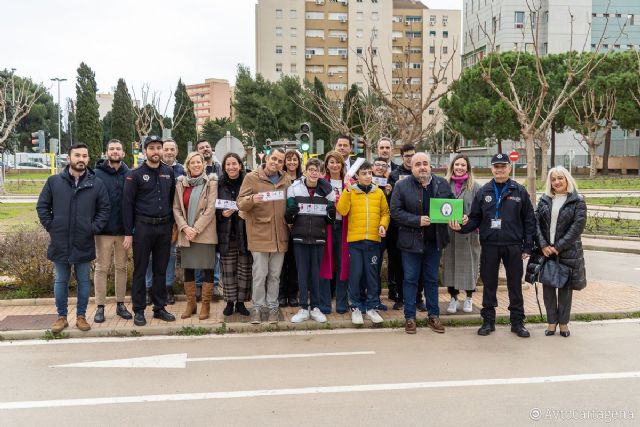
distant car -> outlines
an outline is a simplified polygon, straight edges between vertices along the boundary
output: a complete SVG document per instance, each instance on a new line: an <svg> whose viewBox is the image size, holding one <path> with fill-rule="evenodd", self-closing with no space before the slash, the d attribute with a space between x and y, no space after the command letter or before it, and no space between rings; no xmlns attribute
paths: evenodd
<svg viewBox="0 0 640 427"><path fill-rule="evenodd" d="M10 169L14 167L12 162L8 161L9 162L3 162L1 159L0 161L0 168L3 168Z"/></svg>
<svg viewBox="0 0 640 427"><path fill-rule="evenodd" d="M21 162L17 164L16 169L48 169L48 166L45 165L39 162Z"/></svg>

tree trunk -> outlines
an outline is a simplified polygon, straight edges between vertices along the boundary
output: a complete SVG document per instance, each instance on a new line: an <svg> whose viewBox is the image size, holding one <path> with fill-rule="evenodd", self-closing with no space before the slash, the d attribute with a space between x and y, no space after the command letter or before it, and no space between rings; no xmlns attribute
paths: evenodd
<svg viewBox="0 0 640 427"><path fill-rule="evenodd" d="M548 150L550 144L546 141L540 141L541 155L541 159L540 174L542 182L546 182L548 166L547 156L546 154Z"/></svg>
<svg viewBox="0 0 640 427"><path fill-rule="evenodd" d="M608 175L609 173L608 165L609 157L611 142L611 128L609 127L605 136L604 148L603 153L603 157L602 174L604 175ZM609 124L608 122L607 125Z"/></svg>
<svg viewBox="0 0 640 427"><path fill-rule="evenodd" d="M0 170L0 195L4 195L5 193L4 170ZM3 167L6 172L6 166L3 166Z"/></svg>
<svg viewBox="0 0 640 427"><path fill-rule="evenodd" d="M551 144L550 165L551 167L555 167L555 155L556 141L555 137L556 131L556 125L554 120L551 124Z"/></svg>
<svg viewBox="0 0 640 427"><path fill-rule="evenodd" d="M596 155L596 145L591 142L587 141L589 148L589 152L591 160L590 165L589 177L592 179L596 177L597 170L596 165L595 159Z"/></svg>
<svg viewBox="0 0 640 427"><path fill-rule="evenodd" d="M527 159L527 189L530 195L533 206L536 206L537 202L536 191L536 171L535 148L535 144L533 132L531 132L526 134L522 134L525 140Z"/></svg>
<svg viewBox="0 0 640 427"><path fill-rule="evenodd" d="M499 139L497 140L498 152L498 153L502 153L502 141L503 140Z"/></svg>

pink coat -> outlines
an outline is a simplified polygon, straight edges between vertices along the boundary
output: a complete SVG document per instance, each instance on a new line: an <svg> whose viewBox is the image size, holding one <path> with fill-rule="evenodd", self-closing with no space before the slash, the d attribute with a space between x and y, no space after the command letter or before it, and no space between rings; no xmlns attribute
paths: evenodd
<svg viewBox="0 0 640 427"><path fill-rule="evenodd" d="M323 279L331 280L333 276L333 272L336 271L338 266L334 264L334 259L332 251L333 245L332 239L333 241L332 225L327 225L327 241L324 249L324 253L320 269L320 277ZM341 252L340 275L339 280L347 280L349 271L349 257L347 240L348 222L348 217L344 215L342 222ZM339 197L338 195L335 203L337 204ZM327 176L326 179L330 181L330 176ZM345 186L343 182L342 186L344 190Z"/></svg>

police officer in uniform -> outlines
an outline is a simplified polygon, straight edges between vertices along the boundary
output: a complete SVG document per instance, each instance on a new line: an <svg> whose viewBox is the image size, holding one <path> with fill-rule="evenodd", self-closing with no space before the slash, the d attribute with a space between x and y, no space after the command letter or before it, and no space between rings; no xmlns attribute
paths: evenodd
<svg viewBox="0 0 640 427"><path fill-rule="evenodd" d="M157 136L148 136L144 142L146 160L140 167L134 170L126 177L123 196L123 220L125 231L124 249L133 246L133 256L134 264L132 290L132 298L134 314L134 325L143 326L147 323L144 314L145 306L145 277L150 255L152 255L152 263L153 281L151 295L153 306L153 317L166 321L174 321L175 317L165 310L167 294L165 283L165 277L170 254L173 213L172 206L175 189L174 173L171 167L161 162L163 141Z"/></svg>
<svg viewBox="0 0 640 427"><path fill-rule="evenodd" d="M495 330L495 321L497 301L496 295L500 262L502 261L506 271L511 327L511 331L521 337L531 336L524 325L524 304L521 283L523 272L523 262L532 252L535 229L535 220L533 207L528 193L524 187L509 178L511 171L511 164L506 154L500 153L493 156L491 160L493 179L479 190L472 204L467 223L462 227L456 222L452 221L449 226L455 231L469 233L479 228L482 251L480 261L480 274L484 287L481 313L484 323L478 331L479 335L486 336Z"/></svg>

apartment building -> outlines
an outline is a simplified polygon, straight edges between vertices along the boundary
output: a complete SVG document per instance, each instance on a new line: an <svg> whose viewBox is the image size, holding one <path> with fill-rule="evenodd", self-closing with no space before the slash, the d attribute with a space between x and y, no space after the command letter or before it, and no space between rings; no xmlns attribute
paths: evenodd
<svg viewBox="0 0 640 427"><path fill-rule="evenodd" d="M217 118L231 118L232 108L232 95L228 80L223 79L209 78L204 82L186 86L188 95L194 104L194 110L196 117L197 129L200 133L204 124L208 120L213 120Z"/></svg>
<svg viewBox="0 0 640 427"><path fill-rule="evenodd" d="M461 66L459 49L461 25L460 10L433 10L417 0L258 0L256 7L256 71L269 80L276 81L283 75L291 75L311 81L316 77L323 82L330 96L342 98L352 83L366 89L369 76L369 68L373 65L385 92L396 94L401 91L404 96L419 102L437 81L441 81L440 91L459 75ZM443 65L447 66L446 80L434 79L434 75ZM435 105L426 110L424 119L438 115L438 109Z"/></svg>

